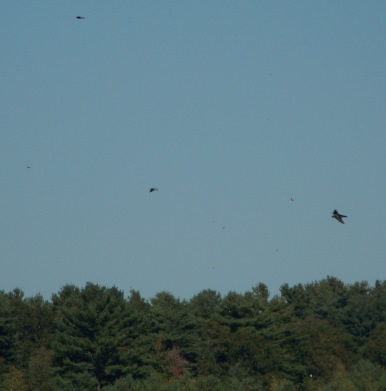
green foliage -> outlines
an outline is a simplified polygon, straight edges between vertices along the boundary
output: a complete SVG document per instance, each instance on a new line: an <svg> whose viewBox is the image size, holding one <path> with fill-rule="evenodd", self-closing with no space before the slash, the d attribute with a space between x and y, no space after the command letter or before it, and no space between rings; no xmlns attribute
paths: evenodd
<svg viewBox="0 0 386 391"><path fill-rule="evenodd" d="M374 328L370 334L368 339L364 346L364 350L365 356L375 363L386 368L386 322L381 322Z"/></svg>
<svg viewBox="0 0 386 391"><path fill-rule="evenodd" d="M16 343L14 333L14 317L11 308L9 297L4 292L0 292L0 359L0 373L2 374L6 372L7 368L7 364L9 365L15 362L16 349L15 348Z"/></svg>
<svg viewBox="0 0 386 391"><path fill-rule="evenodd" d="M150 300L146 300L136 291L131 291L126 300L121 291L89 283L83 288L67 285L48 302L38 295L27 299L19 288L9 293L0 292L0 389L7 391L67 391L180 390L192 391L201 390L311 391L342 390L386 390L386 282L377 281L373 288L365 282L346 285L333 276L320 281L291 287L285 283L281 288L281 295L270 298L268 288L261 283L244 293L230 292L223 297L216 291L204 290L188 301L178 299L168 292L160 292Z"/></svg>
<svg viewBox="0 0 386 391"><path fill-rule="evenodd" d="M344 370L343 368L338 368L332 381L322 387L322 391L384 391L386 388L386 372L379 367L366 360L361 360L348 370Z"/></svg>
<svg viewBox="0 0 386 391"><path fill-rule="evenodd" d="M28 391L28 385L27 385L23 371L13 366L11 366L8 370L4 377L4 379L2 383L2 389L5 391Z"/></svg>
<svg viewBox="0 0 386 391"><path fill-rule="evenodd" d="M92 387L95 382L103 385L109 383L125 374L125 355L119 350L119 346L125 346L124 336L121 327L125 319L125 305L123 294L115 288L109 289L88 283L85 288L81 290L72 286L64 287L60 293L52 298L54 308L57 331L52 342L52 346L55 353L54 360L57 374L71 382L74 386L83 388Z"/></svg>
<svg viewBox="0 0 386 391"><path fill-rule="evenodd" d="M25 371L26 375L26 380L29 386L29 389L35 391L50 391L52 388L52 370L53 352L43 347L41 347L31 352L29 359L29 364L27 370Z"/></svg>

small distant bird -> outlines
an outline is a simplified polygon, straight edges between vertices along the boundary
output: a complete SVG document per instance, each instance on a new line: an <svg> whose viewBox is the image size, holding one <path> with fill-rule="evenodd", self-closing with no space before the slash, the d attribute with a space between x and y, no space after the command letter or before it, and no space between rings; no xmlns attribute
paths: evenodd
<svg viewBox="0 0 386 391"><path fill-rule="evenodd" d="M150 188L149 192L152 193L150 192L158 191L158 189L156 188Z"/></svg>
<svg viewBox="0 0 386 391"><path fill-rule="evenodd" d="M334 210L333 213L332 218L334 218L338 221L343 224L345 224L343 220L343 218L347 218L347 216L339 214L337 210Z"/></svg>
<svg viewBox="0 0 386 391"><path fill-rule="evenodd" d="M30 166L27 166L27 169L30 169Z"/></svg>
<svg viewBox="0 0 386 391"><path fill-rule="evenodd" d="M76 16L76 19L81 20L85 19L85 17L81 16Z"/></svg>
<svg viewBox="0 0 386 391"><path fill-rule="evenodd" d="M291 199L292 203L294 200L292 197Z"/></svg>

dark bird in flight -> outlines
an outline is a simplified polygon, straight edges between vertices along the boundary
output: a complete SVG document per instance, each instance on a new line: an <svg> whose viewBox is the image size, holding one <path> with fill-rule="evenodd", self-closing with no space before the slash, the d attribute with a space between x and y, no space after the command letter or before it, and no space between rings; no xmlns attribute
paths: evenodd
<svg viewBox="0 0 386 391"><path fill-rule="evenodd" d="M334 218L338 221L343 224L345 224L343 220L343 218L347 218L347 216L339 214L337 210L334 210L333 213L332 218Z"/></svg>
<svg viewBox="0 0 386 391"><path fill-rule="evenodd" d="M27 166L27 169L30 169L30 166Z"/></svg>
<svg viewBox="0 0 386 391"><path fill-rule="evenodd" d="M149 193L159 190L156 188L150 188L149 192L151 192Z"/></svg>
<svg viewBox="0 0 386 391"><path fill-rule="evenodd" d="M76 16L76 19L81 20L85 19L85 17L81 16Z"/></svg>
<svg viewBox="0 0 386 391"><path fill-rule="evenodd" d="M291 199L292 203L294 200L292 197Z"/></svg>

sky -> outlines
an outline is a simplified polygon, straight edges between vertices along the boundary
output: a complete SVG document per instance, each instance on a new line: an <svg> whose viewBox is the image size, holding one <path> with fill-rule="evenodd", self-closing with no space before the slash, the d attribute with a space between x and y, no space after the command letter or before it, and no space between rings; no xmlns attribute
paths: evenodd
<svg viewBox="0 0 386 391"><path fill-rule="evenodd" d="M148 299L165 290L182 299L189 299L206 288L225 294L231 291L243 293L262 281L275 296L283 284L305 284L333 276L347 282L386 280L386 19L386 2L350 0L314 2L296 1L75 0L1 1L0 7L0 290L22 289L28 297L40 293L48 299L68 283L82 287L88 282L118 288L128 294L132 288ZM344 225L331 218L334 209L348 216ZM150 193L151 186L160 190Z"/></svg>

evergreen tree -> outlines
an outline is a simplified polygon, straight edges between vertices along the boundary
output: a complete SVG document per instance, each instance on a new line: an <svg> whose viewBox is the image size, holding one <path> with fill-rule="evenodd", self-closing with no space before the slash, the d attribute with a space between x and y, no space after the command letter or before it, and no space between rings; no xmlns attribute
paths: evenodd
<svg viewBox="0 0 386 391"><path fill-rule="evenodd" d="M243 390L270 391L277 390L315 391L336 390L369 391L386 389L386 281L377 281L374 288L365 282L345 284L332 276L320 281L292 286L285 284L281 287L281 295L270 298L268 288L261 283L244 293L230 292L223 297L216 291L206 290L197 294L189 301L181 300L166 292L160 292L152 299L144 300L138 291L131 291L127 299L115 287L109 288L89 283L82 289L68 284L48 302L38 295L26 299L20 288L8 293L0 292L0 389L5 391L122 390Z"/></svg>
<svg viewBox="0 0 386 391"><path fill-rule="evenodd" d="M65 286L58 295L54 295L52 299L54 307L57 332L53 340L54 360L57 374L75 387L84 388L91 387L96 383L102 386L112 382L125 374L125 363L121 361L122 356L118 350L124 340L123 327L125 308L123 293L114 288L107 289L94 284L88 283L84 289L80 290L73 286Z"/></svg>

